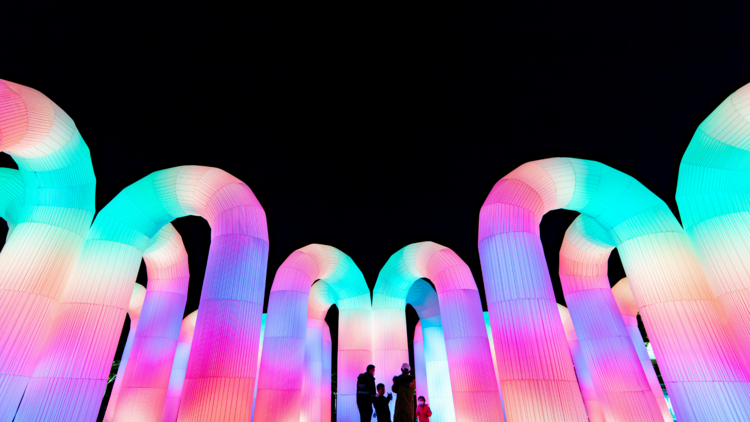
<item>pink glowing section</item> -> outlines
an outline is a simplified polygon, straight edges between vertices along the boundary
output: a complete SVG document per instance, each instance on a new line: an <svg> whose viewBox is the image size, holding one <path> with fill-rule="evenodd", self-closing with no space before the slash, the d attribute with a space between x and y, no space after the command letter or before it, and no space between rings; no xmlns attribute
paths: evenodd
<svg viewBox="0 0 750 422"><path fill-rule="evenodd" d="M176 422L186 374L189 357L193 339L198 310L196 310L184 318L181 324L179 335L168 386L161 422Z"/></svg>
<svg viewBox="0 0 750 422"><path fill-rule="evenodd" d="M748 184L750 180L750 96L750 83L739 89L723 101L698 127L681 161L676 198L686 231L697 254L710 283L711 291L731 332L739 354L744 359L745 373L750 375L750 278L750 205L748 201Z"/></svg>
<svg viewBox="0 0 750 422"><path fill-rule="evenodd" d="M390 378L403 362L408 362L408 346L406 338L405 307L409 290L416 280L424 277L430 279L436 287L440 308L456 421L497 421L502 412L502 408L485 327L480 298L470 269L452 250L432 242L422 242L406 246L391 257L379 274L373 297L373 339L376 368L380 364L380 374Z"/></svg>
<svg viewBox="0 0 750 422"><path fill-rule="evenodd" d="M257 361L256 374L256 379L254 388L254 392L253 411L253 415L255 412L255 408L257 400L257 396L258 380L259 376L262 357L263 345L264 336L267 317L267 313L263 313L262 322L260 336L259 348ZM254 421L253 417L250 421Z"/></svg>
<svg viewBox="0 0 750 422"><path fill-rule="evenodd" d="M322 355L321 392L321 422L331 422L332 416L332 342L329 327L326 325L322 327L322 335L323 333L322 344L323 348Z"/></svg>
<svg viewBox="0 0 750 422"><path fill-rule="evenodd" d="M485 287L508 421L532 421L540 419L584 421L586 416L570 360L562 358L568 350L559 318L539 235L539 223L546 212L561 208L578 211L592 218L605 230L620 254L643 319L649 331L678 420L685 421L725 420L738 421L750 418L750 385L716 311L709 286L685 234L665 203L630 176L596 162L567 158L556 158L524 164L497 183L480 211L479 248Z"/></svg>
<svg viewBox="0 0 750 422"><path fill-rule="evenodd" d="M623 278L612 288L612 292L624 322L625 326L637 353L651 390L659 406L662 415L665 421L670 422L674 419L670 410L647 350L639 328L637 320L638 308L629 285L627 278Z"/></svg>
<svg viewBox="0 0 750 422"><path fill-rule="evenodd" d="M322 396L321 398L322 386L323 356L323 331L325 324L325 320L313 319L308 318L305 342L302 387L302 402L299 422L320 422L321 414Z"/></svg>
<svg viewBox="0 0 750 422"><path fill-rule="evenodd" d="M262 313L268 245L264 211L246 184L221 170L207 167L185 166L155 172L123 190L98 215L91 229L83 251L56 313L39 362L27 389L16 420L94 420L101 400L132 288L143 253L156 233L165 225L176 218L188 215L204 216L212 228L212 239L200 303L201 314L198 320L184 387L179 420L250 420L258 341Z"/></svg>
<svg viewBox="0 0 750 422"><path fill-rule="evenodd" d="M0 150L12 156L23 179L23 201L17 204L6 219L14 219L9 235L0 255L0 342L3 346L0 350L0 420L12 420L22 396L28 396L26 386L32 374L54 311L82 248L95 212L95 179L88 149L71 118L53 102L36 90L0 79ZM132 286L125 294L125 306L132 290Z"/></svg>
<svg viewBox="0 0 750 422"><path fill-rule="evenodd" d="M557 304L559 311L562 323L567 339L570 352L585 406L588 414L589 421L594 422L605 422L605 418L601 408L600 402L594 387L592 378L584 357L576 331L568 309L562 305Z"/></svg>
<svg viewBox="0 0 750 422"><path fill-rule="evenodd" d="M128 315L130 319L130 327L125 345L109 400L104 418L104 422L109 422L113 420L114 416L114 411L119 398L123 380L129 359L143 306L146 295L146 288L141 285L136 283L132 293L128 308Z"/></svg>
<svg viewBox="0 0 750 422"><path fill-rule="evenodd" d="M609 241L607 233L593 220L584 216L579 216L566 231L560 251L560 276L562 287L577 334L578 345L586 363L602 412L608 422L619 422L640 421L663 422L664 418L654 397L629 334L626 329L611 290L607 273L609 256L613 247L602 239ZM570 336L566 333L570 345Z"/></svg>
<svg viewBox="0 0 750 422"><path fill-rule="evenodd" d="M421 396L425 397L427 403L430 403L427 379L427 372L425 360L425 353L423 335L421 321L416 324L413 340L414 362L414 373L416 380L416 393L417 397Z"/></svg>
<svg viewBox="0 0 750 422"><path fill-rule="evenodd" d="M157 422L161 420L182 322L188 290L189 278L188 258L181 237L171 224L166 224L152 239L152 243L145 251L144 258L148 272L148 286L138 330L133 341L132 358L124 374L122 389L115 413L114 422Z"/></svg>
<svg viewBox="0 0 750 422"><path fill-rule="evenodd" d="M369 289L361 272L349 257L337 249L330 246L313 244L297 250L286 259L277 272L272 286L268 308L268 322L264 336L264 350L258 384L258 394L255 412L255 421L300 420L303 402L304 367L306 334L310 325L320 326L331 303L339 307L338 404L338 414L341 420L354 419L359 414L356 405L356 378L371 361L370 315L371 309ZM307 302L317 302L317 298L313 296L311 301L311 285L324 283L331 292L322 306L311 305ZM308 381L319 383L317 374L307 372Z"/></svg>

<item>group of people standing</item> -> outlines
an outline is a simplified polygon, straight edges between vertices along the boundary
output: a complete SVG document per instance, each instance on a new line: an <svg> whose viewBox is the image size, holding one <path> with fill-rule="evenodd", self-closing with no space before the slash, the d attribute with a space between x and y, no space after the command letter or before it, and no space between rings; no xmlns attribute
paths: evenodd
<svg viewBox="0 0 750 422"><path fill-rule="evenodd" d="M357 381L357 405L359 410L361 422L369 422L373 416L377 417L378 422L391 422L391 418L389 404L392 399L392 394L385 395L385 385L381 383L375 386L375 365L368 365L366 372L359 375ZM418 399L419 406L414 407L415 377L409 374L411 370L409 363L404 363L401 367L401 374L393 378L392 392L397 394L397 398L394 411L394 418L392 422L412 422L416 419L420 422L429 422L432 415L431 409L422 395ZM373 415L373 406L376 411Z"/></svg>

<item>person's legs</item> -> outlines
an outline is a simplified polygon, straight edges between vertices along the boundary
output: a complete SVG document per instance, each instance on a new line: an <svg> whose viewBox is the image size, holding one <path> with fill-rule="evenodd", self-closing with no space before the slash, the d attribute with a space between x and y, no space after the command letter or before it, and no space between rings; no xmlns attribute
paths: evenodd
<svg viewBox="0 0 750 422"><path fill-rule="evenodd" d="M367 405L359 404L358 403L358 407L360 415L360 422L370 422L372 417L373 410L372 409L372 405L368 404Z"/></svg>

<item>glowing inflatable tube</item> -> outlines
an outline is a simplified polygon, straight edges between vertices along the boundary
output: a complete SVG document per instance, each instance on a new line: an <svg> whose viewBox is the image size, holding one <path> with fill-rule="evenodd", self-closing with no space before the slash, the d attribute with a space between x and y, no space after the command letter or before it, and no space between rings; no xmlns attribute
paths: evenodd
<svg viewBox="0 0 750 422"><path fill-rule="evenodd" d="M0 168L0 218L4 219L8 226L8 232L6 237L6 241L11 236L21 214L23 207L24 192L25 188L21 174L18 170L6 168Z"/></svg>
<svg viewBox="0 0 750 422"><path fill-rule="evenodd" d="M259 345L257 362L256 371L256 378L253 397L254 397L253 404L253 415L255 412L255 408L257 399L257 395L258 381L260 370L260 366L262 358L263 342L264 336L267 317L267 313L263 313L262 322L260 336L260 340ZM252 418L251 421L255 421Z"/></svg>
<svg viewBox="0 0 750 422"><path fill-rule="evenodd" d="M82 248L95 212L95 178L88 149L72 120L65 112L37 90L0 79L0 149L13 157L23 180L24 199L16 217L16 221L0 255L0 342L3 346L0 350L0 420L11 420L32 374L54 309L59 300ZM122 296L126 308L132 286Z"/></svg>
<svg viewBox="0 0 750 422"><path fill-rule="evenodd" d="M332 414L332 341L329 328L326 324L322 329L323 338L322 343L323 347L322 360L321 393L321 422L331 422Z"/></svg>
<svg viewBox="0 0 750 422"><path fill-rule="evenodd" d="M113 420L114 416L114 411L119 398L124 376L129 359L143 306L146 295L146 288L141 285L136 283L134 287L128 307L128 315L130 319L130 327L123 352L108 403L104 418L104 422L109 422Z"/></svg>
<svg viewBox="0 0 750 422"><path fill-rule="evenodd" d="M420 320L415 327L415 331L413 339L414 363L414 372L416 384L416 397L422 396L425 397L426 402L430 404L429 396L429 392L426 372L427 372L425 361L425 352L421 322Z"/></svg>
<svg viewBox="0 0 750 422"><path fill-rule="evenodd" d="M250 420L263 302L268 245L265 213L250 189L242 182L222 170L206 167L184 166L155 172L123 190L97 216L76 269L69 282L41 358L27 389L16 421L63 420L90 421L96 417L129 298L143 252L154 235L165 225L176 218L188 215L204 216L212 228L212 238L199 307L201 312L197 323L178 417L180 421L227 421Z"/></svg>
<svg viewBox="0 0 750 422"><path fill-rule="evenodd" d="M562 287L572 320L575 324L578 346L587 366L603 414L608 422L628 422L632 421L671 422L671 417L668 412L663 416L656 401L611 290L608 275L608 260L613 247L607 233L589 217L580 214L567 230L560 250L559 271ZM570 347L571 339L566 329L566 335Z"/></svg>
<svg viewBox="0 0 750 422"><path fill-rule="evenodd" d="M138 330L133 341L131 360L125 372L114 418L115 422L159 422L162 417L166 397L187 298L189 279L188 257L180 235L171 224L166 224L155 236L143 255L148 272L148 287Z"/></svg>
<svg viewBox="0 0 750 422"><path fill-rule="evenodd" d="M354 420L359 416L356 404L356 378L371 361L370 321L371 315L370 291L361 272L349 257L337 249L329 246L313 244L297 250L288 257L276 273L269 298L268 321L264 337L264 357L261 361L255 417L256 421L287 420L296 420L300 418L302 395L301 391L307 321L310 317L308 307L311 285L316 281L326 283L335 294L335 302L340 312L338 366L338 417L342 420ZM325 319L325 313L313 317L320 320Z"/></svg>
<svg viewBox="0 0 750 422"><path fill-rule="evenodd" d="M745 374L750 374L750 311L750 233L750 111L750 85L745 85L727 98L699 125L681 161L676 197L684 227L701 261L702 266L709 280L712 293L725 313L740 354L745 360Z"/></svg>
<svg viewBox="0 0 750 422"><path fill-rule="evenodd" d="M612 292L624 322L625 326L637 353L652 392L666 421L671 422L673 418L659 381L650 358L640 331L637 320L638 308L629 285L627 278L623 278L612 288Z"/></svg>
<svg viewBox="0 0 750 422"><path fill-rule="evenodd" d="M492 333L488 312L483 312L487 334L494 366L496 379L500 393L501 397L501 404L503 407L503 418L506 419L504 401L500 384L500 378L497 364L497 360Z"/></svg>
<svg viewBox="0 0 750 422"><path fill-rule="evenodd" d="M590 422L605 422L605 418L596 392L594 387L592 378L582 351L570 314L567 308L558 304L559 312L571 355L584 402Z"/></svg>
<svg viewBox="0 0 750 422"><path fill-rule="evenodd" d="M161 422L175 422L177 419L180 402L189 360L190 352L193 340L197 319L198 309L184 318L182 321L168 386Z"/></svg>
<svg viewBox="0 0 750 422"><path fill-rule="evenodd" d="M545 212L561 208L578 211L592 218L606 230L618 249L646 327L653 333L652 342L678 421L741 420L750 418L750 389L737 356L717 314L710 289L686 235L664 202L630 176L596 162L567 158L556 158L526 163L496 183L480 212L479 246L485 288L508 421L560 420L585 421L585 411L570 360L562 357L569 354L539 236L539 224Z"/></svg>
<svg viewBox="0 0 750 422"><path fill-rule="evenodd" d="M480 297L470 269L452 250L432 242L422 242L407 246L391 256L381 271L375 286L373 298L373 330L375 365L381 367L381 377L385 370L397 371L401 363L408 361L408 346L406 337L405 310L406 300L409 290L416 280L424 277L430 279L436 286L443 326L456 421L497 421L502 412L501 402L492 364ZM437 400L431 390L433 405ZM423 329L427 323L423 320Z"/></svg>
<svg viewBox="0 0 750 422"><path fill-rule="evenodd" d="M322 399L321 395L323 363L323 326L326 321L314 319L307 319L307 325L305 343L302 386L301 390L302 394L302 402L299 422L320 422Z"/></svg>
<svg viewBox="0 0 750 422"><path fill-rule="evenodd" d="M448 361L442 320L441 317L439 299L436 291L429 283L422 279L417 279L410 288L406 298L406 303L412 305L420 318L419 326L422 333L426 384L419 385L418 367L416 360L417 353L416 338L414 347L415 359L415 364L417 371L417 390L424 389L427 394L421 394L428 398L433 413L432 422L452 422L456 420L449 366Z"/></svg>

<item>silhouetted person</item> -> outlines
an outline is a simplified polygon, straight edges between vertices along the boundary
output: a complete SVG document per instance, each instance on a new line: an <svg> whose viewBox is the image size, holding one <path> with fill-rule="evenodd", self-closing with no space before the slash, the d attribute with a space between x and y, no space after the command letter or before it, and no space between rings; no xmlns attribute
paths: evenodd
<svg viewBox="0 0 750 422"><path fill-rule="evenodd" d="M372 410L372 404L376 394L374 373L375 369L375 365L368 365L366 372L359 375L357 381L357 405L359 410L361 422L368 422L371 420Z"/></svg>
<svg viewBox="0 0 750 422"><path fill-rule="evenodd" d="M428 404L426 404L425 398L421 395L418 399L418 404L416 412L418 422L430 422L430 418L432 414L431 410Z"/></svg>
<svg viewBox="0 0 750 422"><path fill-rule="evenodd" d="M389 404L392 399L392 394L389 393L388 396L385 396L385 385L381 383L377 385L377 390L378 394L374 400L374 406L377 417L378 422L391 422L391 418Z"/></svg>
<svg viewBox="0 0 750 422"><path fill-rule="evenodd" d="M396 403L394 413L394 418L393 422L414 422L415 415L414 398L415 378L409 374L411 368L408 363L404 363L401 368L402 374L393 378L393 382L392 391L397 394Z"/></svg>

